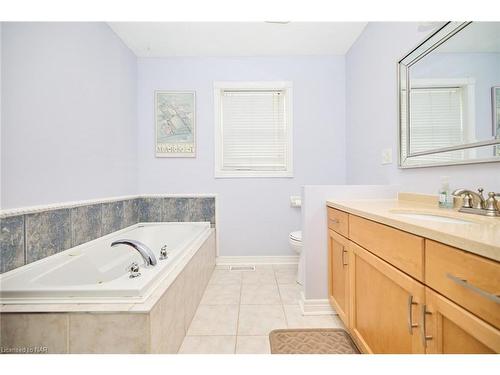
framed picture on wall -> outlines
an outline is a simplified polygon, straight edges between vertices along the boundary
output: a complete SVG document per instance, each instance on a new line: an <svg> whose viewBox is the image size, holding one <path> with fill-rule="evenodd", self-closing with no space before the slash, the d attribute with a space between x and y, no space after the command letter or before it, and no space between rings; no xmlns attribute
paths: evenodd
<svg viewBox="0 0 500 375"><path fill-rule="evenodd" d="M492 105L493 125L493 134L495 138L500 139L500 86L492 87ZM495 155L500 156L500 145L495 145Z"/></svg>
<svg viewBox="0 0 500 375"><path fill-rule="evenodd" d="M159 90L155 92L155 151L156 157L196 157L195 116L195 91L165 91Z"/></svg>

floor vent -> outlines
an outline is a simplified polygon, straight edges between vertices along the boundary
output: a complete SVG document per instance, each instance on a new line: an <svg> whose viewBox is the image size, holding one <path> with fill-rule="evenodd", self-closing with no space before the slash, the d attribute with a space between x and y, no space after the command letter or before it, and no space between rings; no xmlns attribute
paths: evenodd
<svg viewBox="0 0 500 375"><path fill-rule="evenodd" d="M255 271L255 266L247 266L244 265L240 266L230 266L230 271Z"/></svg>

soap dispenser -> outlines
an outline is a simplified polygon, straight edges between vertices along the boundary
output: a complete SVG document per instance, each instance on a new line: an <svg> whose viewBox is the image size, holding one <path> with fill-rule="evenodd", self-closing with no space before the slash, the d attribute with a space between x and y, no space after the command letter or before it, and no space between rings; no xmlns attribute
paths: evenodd
<svg viewBox="0 0 500 375"><path fill-rule="evenodd" d="M442 208L452 208L453 206L453 197L450 192L449 182L449 178L447 176L443 176L441 179L441 186L438 193L439 195L439 207Z"/></svg>

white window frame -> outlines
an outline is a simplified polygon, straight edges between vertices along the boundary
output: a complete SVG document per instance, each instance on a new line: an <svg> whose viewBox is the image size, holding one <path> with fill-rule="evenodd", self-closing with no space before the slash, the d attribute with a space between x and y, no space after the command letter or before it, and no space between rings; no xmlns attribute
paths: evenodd
<svg viewBox="0 0 500 375"><path fill-rule="evenodd" d="M260 177L267 178L293 178L293 120L292 116L293 110L292 106L293 100L293 83L290 81L246 81L242 82L228 81L214 81L214 110L215 116L214 120L215 128L215 178L256 178ZM287 139L286 169L281 171L261 170L225 170L222 168L223 158L222 152L223 138L223 132L221 118L221 93L225 90L282 90L285 94L285 119L286 123Z"/></svg>

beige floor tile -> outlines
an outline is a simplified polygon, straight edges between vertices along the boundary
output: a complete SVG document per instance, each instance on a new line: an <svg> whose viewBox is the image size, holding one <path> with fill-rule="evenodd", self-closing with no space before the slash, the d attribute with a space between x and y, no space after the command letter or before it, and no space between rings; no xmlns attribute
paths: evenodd
<svg viewBox="0 0 500 375"><path fill-rule="evenodd" d="M270 354L270 345L268 336L237 336L236 345L236 354Z"/></svg>
<svg viewBox="0 0 500 375"><path fill-rule="evenodd" d="M257 269L254 271L242 272L242 284L276 284L276 278L274 272L272 268L268 268L264 269Z"/></svg>
<svg viewBox="0 0 500 375"><path fill-rule="evenodd" d="M210 335L229 336L236 335L239 305L200 305L197 310L187 334L191 336Z"/></svg>
<svg viewBox="0 0 500 375"><path fill-rule="evenodd" d="M329 315L307 316L303 316L299 305L284 305L284 308L288 325L288 328L345 328L340 320L336 315Z"/></svg>
<svg viewBox="0 0 500 375"><path fill-rule="evenodd" d="M238 326L238 335L268 335L271 330L281 328L286 328L286 323L282 305L241 305L240 310Z"/></svg>
<svg viewBox="0 0 500 375"><path fill-rule="evenodd" d="M301 294L302 288L299 284L295 283L296 284L280 284L279 289L281 300L284 305L298 305L301 298Z"/></svg>
<svg viewBox="0 0 500 375"><path fill-rule="evenodd" d="M241 305L280 305L281 303L279 291L276 283L272 284L263 284L257 283L253 284L245 284L245 282L242 286L241 295Z"/></svg>
<svg viewBox="0 0 500 375"><path fill-rule="evenodd" d="M242 276L240 271L234 271L215 269L209 282L210 285L215 284L224 285L235 284L240 285Z"/></svg>
<svg viewBox="0 0 500 375"><path fill-rule="evenodd" d="M282 270L277 270L275 271L276 279L278 284L292 284L296 283L297 279L297 271L294 269L280 269Z"/></svg>
<svg viewBox="0 0 500 375"><path fill-rule="evenodd" d="M200 303L202 305L238 305L240 302L240 294L241 284L230 284L226 285L218 284L211 284L207 286L207 287Z"/></svg>
<svg viewBox="0 0 500 375"><path fill-rule="evenodd" d="M233 354L235 351L236 336L186 336L179 350L179 354Z"/></svg>

